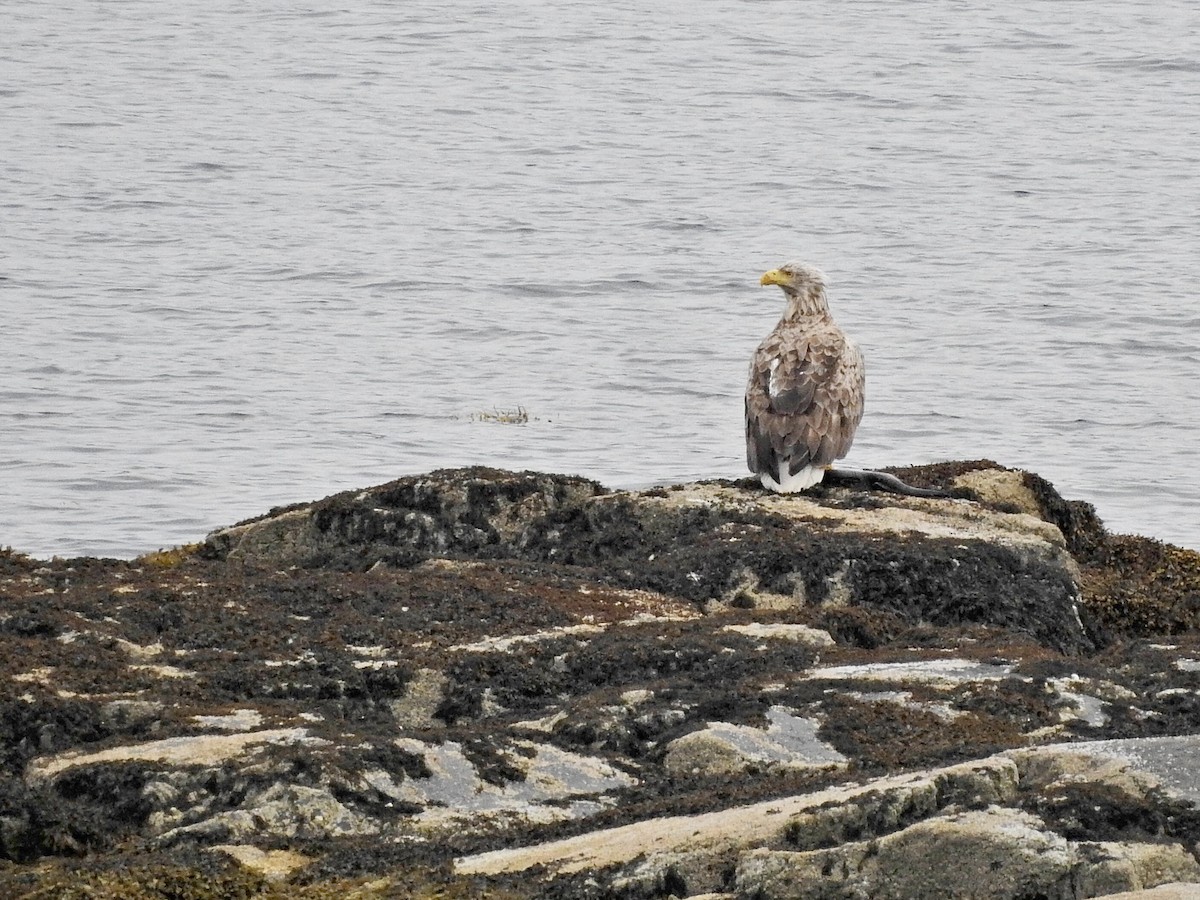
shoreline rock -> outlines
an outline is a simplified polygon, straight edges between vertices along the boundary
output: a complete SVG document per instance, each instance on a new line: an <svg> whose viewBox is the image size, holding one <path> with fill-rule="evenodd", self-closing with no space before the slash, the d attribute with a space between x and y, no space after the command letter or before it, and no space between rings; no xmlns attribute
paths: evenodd
<svg viewBox="0 0 1200 900"><path fill-rule="evenodd" d="M782 496L730 482L704 482L640 491L609 492L584 479L481 469L433 473L362 491L345 492L305 507L296 507L210 534L204 550L214 558L256 567L412 565L419 554L521 559L582 567L626 587L652 590L685 598L702 607L869 606L893 611L905 619L941 625L977 622L1027 630L1040 642L1071 653L1095 649L1095 639L1079 617L1079 571L1058 528L1026 512L1007 512L967 500L939 500L827 490L813 495ZM1029 492L1015 473L1008 473L1013 493Z"/></svg>
<svg viewBox="0 0 1200 900"><path fill-rule="evenodd" d="M892 471L908 482L954 492L944 501L822 488L800 497L770 496L746 479L613 492L583 478L485 469L444 470L285 508L213 533L203 544L133 560L37 560L0 552L0 861L0 896L59 896L81 884L94 896L371 896L560 897L959 896L969 870L979 896L1080 898L1200 880L1196 773L1200 761L1200 554L1137 537L1108 535L1088 505L1065 500L1039 477L979 460ZM952 846L962 866L917 864Z"/></svg>

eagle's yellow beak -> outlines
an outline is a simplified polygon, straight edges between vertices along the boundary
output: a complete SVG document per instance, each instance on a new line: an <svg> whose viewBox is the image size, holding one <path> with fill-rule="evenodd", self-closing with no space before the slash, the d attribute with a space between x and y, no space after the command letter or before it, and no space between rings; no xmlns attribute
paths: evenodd
<svg viewBox="0 0 1200 900"><path fill-rule="evenodd" d="M773 269L763 274L760 280L760 285L782 285L789 282L788 277L780 269Z"/></svg>

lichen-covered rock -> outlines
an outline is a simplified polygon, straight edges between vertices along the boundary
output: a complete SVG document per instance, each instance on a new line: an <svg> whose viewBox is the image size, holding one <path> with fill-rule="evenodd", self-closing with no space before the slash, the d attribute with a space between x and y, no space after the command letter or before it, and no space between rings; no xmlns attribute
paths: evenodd
<svg viewBox="0 0 1200 900"><path fill-rule="evenodd" d="M1045 830L1035 816L1009 809L991 808L930 818L874 841L851 842L831 849L799 852L762 849L743 855L734 882L738 896L765 896L782 900L808 900L869 897L879 900L932 900L936 898L969 897L984 900L1009 900L1020 897L1072 898L1070 878L1075 859L1065 838Z"/></svg>
<svg viewBox="0 0 1200 900"><path fill-rule="evenodd" d="M384 772L367 772L366 781L383 793L422 809L415 821L423 827L465 829L491 827L495 818L511 820L520 817L529 822L546 823L593 814L613 802L605 795L635 783L635 779L600 758L588 757L552 746L521 742L503 755L504 777L487 779L458 743L448 742L438 745L427 745L409 738L397 742L404 750L421 756L429 772L428 777L406 780L397 786Z"/></svg>
<svg viewBox="0 0 1200 900"><path fill-rule="evenodd" d="M728 482L706 482L638 492L605 492L598 485L578 478L472 469L419 476L289 509L211 534L206 552L219 558L255 565L346 565L364 569L382 562L409 564L430 555L508 556L597 568L626 585L685 597L700 606L727 605L785 609L803 605L864 606L888 610L908 621L950 625L974 621L1020 630L1057 649L1077 653L1095 645L1080 616L1078 570L1057 527L1026 512L1006 512L968 501L858 495L841 489L787 497Z"/></svg>
<svg viewBox="0 0 1200 900"><path fill-rule="evenodd" d="M690 816L655 819L534 846L486 852L457 860L457 870L466 874L494 874L526 871L542 865L559 874L609 868L665 853L669 859L703 851L706 857L720 859L761 846L844 840L847 832L862 834L867 827L881 834L927 816L952 803L990 803L1016 796L1016 766L1009 760L999 757L928 772L892 777ZM696 891L713 887L688 883L687 890Z"/></svg>
<svg viewBox="0 0 1200 900"><path fill-rule="evenodd" d="M33 762L28 773L31 779L50 778L71 768L134 762L146 762L181 766L218 765L262 744L324 744L324 740L311 736L305 728L287 728L283 729L248 730L233 734L201 735L190 737L177 737L130 745L120 745L89 753L70 752L56 756L40 758Z"/></svg>
<svg viewBox="0 0 1200 900"><path fill-rule="evenodd" d="M953 491L952 501L885 496L832 487L780 498L745 480L612 493L580 478L481 469L447 470L291 507L213 534L203 547L178 548L133 560L35 560L0 550L0 859L0 896L186 897L486 897L600 900L704 895L759 900L768 877L779 891L816 859L846 863L822 891L926 891L902 861L959 841L971 867L996 854L981 883L994 895L1068 897L1193 877L1200 842L1195 741L1200 729L1200 554L1106 533L1088 506L1064 500L1038 476L973 461L904 470L906 481Z"/></svg>
<svg viewBox="0 0 1200 900"><path fill-rule="evenodd" d="M405 564L431 556L453 554L508 556L524 547L529 527L563 507L572 507L604 491L597 483L581 478L527 472L517 473L479 467L460 470L440 470L426 475L409 477L366 490L343 492L312 504L292 506L210 534L204 552L230 561L273 566L293 564L366 568L381 561Z"/></svg>
<svg viewBox="0 0 1200 900"><path fill-rule="evenodd" d="M1200 866L1192 852L1177 843L1165 844L1134 842L1098 842L1079 847L1080 861L1073 876L1073 888L1076 897L1099 897L1126 891L1138 891L1169 883L1192 882L1200 895Z"/></svg>
<svg viewBox="0 0 1200 900"><path fill-rule="evenodd" d="M663 764L668 773L680 775L699 774L711 775L775 769L796 770L844 767L847 763L847 758L817 737L819 723L792 715L788 709L773 707L767 711L768 728L763 729L720 722L710 723L704 728L684 735L667 745Z"/></svg>
<svg viewBox="0 0 1200 900"><path fill-rule="evenodd" d="M445 699L445 689L449 680L444 673L434 669L424 668L417 671L408 683L403 697L390 701L389 706L397 728L403 731L420 731L438 727L436 712Z"/></svg>
<svg viewBox="0 0 1200 900"><path fill-rule="evenodd" d="M725 630L764 640L783 640L796 641L819 649L833 647L836 643L827 631L802 625L781 623L771 624L757 622L746 624L732 624L724 626Z"/></svg>
<svg viewBox="0 0 1200 900"><path fill-rule="evenodd" d="M276 783L259 795L249 798L241 808L216 814L199 822L166 831L159 838L159 843L168 844L185 839L201 839L218 843L230 841L242 843L256 838L274 841L283 838L306 840L318 840L378 833L378 825L366 817L353 811L337 800L328 790L291 784Z"/></svg>
<svg viewBox="0 0 1200 900"><path fill-rule="evenodd" d="M1200 885L1185 883L1171 883L1152 888L1106 895L1109 900L1200 900Z"/></svg>

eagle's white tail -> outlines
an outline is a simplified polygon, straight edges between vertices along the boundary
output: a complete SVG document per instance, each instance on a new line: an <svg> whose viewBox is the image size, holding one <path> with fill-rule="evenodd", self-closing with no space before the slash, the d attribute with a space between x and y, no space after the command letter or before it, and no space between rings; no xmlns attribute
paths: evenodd
<svg viewBox="0 0 1200 900"><path fill-rule="evenodd" d="M783 493L793 493L802 491L821 482L825 472L825 467L808 465L793 474L789 474L790 462L785 459L778 462L778 480L767 472L760 473L760 480L764 487L770 490Z"/></svg>

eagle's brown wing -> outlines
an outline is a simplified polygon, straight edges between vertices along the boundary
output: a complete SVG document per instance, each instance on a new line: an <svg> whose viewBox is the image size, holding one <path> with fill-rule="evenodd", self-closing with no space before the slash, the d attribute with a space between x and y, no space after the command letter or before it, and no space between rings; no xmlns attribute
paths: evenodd
<svg viewBox="0 0 1200 900"><path fill-rule="evenodd" d="M860 351L831 320L826 319L812 326L783 321L760 345L752 358L745 402L746 414L747 464L751 471L778 474L778 460L789 459L789 474L794 474L807 465L826 466L847 454L863 412L865 369Z"/></svg>

